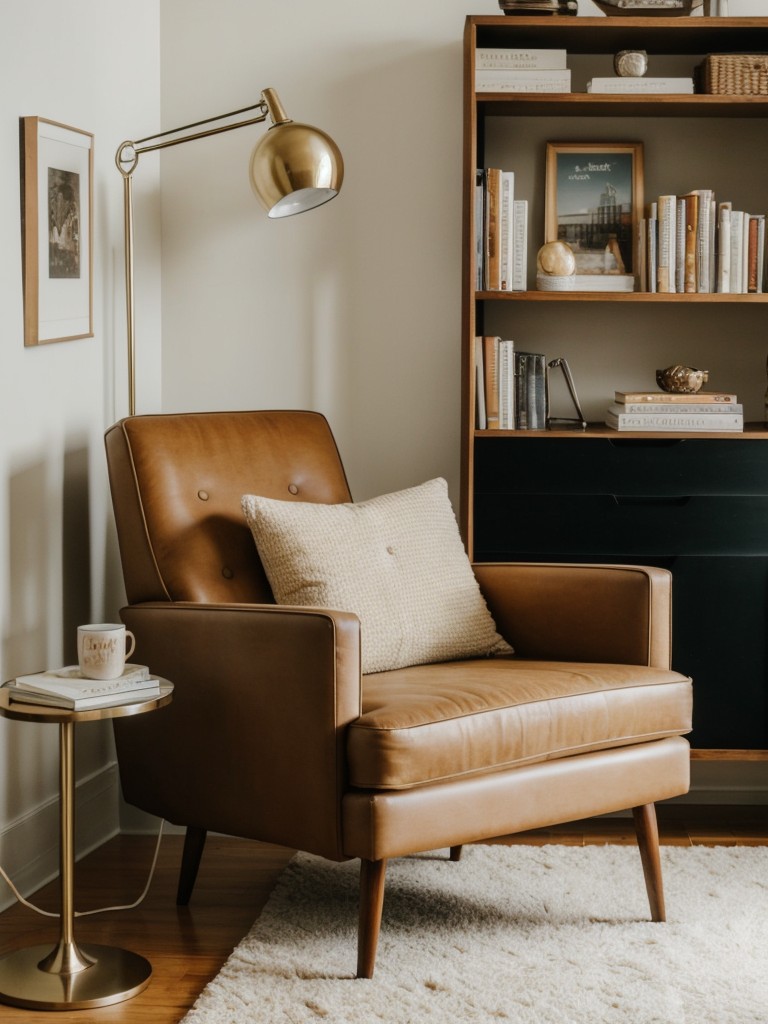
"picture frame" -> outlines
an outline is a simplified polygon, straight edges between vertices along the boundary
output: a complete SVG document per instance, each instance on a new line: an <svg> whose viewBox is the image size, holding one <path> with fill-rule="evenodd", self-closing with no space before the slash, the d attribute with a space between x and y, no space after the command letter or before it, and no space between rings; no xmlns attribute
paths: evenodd
<svg viewBox="0 0 768 1024"><path fill-rule="evenodd" d="M23 271L24 345L32 346L93 336L93 134L46 118L34 116L20 118L22 263Z"/></svg>
<svg viewBox="0 0 768 1024"><path fill-rule="evenodd" d="M577 275L632 275L637 273L638 259L637 244L639 224L643 214L643 144L639 142L549 142L546 150L545 242L564 240L574 251Z"/></svg>

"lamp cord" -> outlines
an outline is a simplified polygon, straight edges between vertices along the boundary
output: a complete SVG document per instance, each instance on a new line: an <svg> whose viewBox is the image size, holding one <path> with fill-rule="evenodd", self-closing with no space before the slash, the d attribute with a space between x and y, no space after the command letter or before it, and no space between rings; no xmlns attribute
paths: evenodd
<svg viewBox="0 0 768 1024"><path fill-rule="evenodd" d="M128 904L104 907L82 912L74 911L74 918L84 917L114 911L121 911L134 909L142 903L148 894L154 875L160 849L163 832L164 820L161 818L154 853L146 884L141 894L135 902ZM52 912L44 910L24 898L0 864L0 874L7 884L18 901L26 907L43 916L57 918L61 916L59 912Z"/></svg>

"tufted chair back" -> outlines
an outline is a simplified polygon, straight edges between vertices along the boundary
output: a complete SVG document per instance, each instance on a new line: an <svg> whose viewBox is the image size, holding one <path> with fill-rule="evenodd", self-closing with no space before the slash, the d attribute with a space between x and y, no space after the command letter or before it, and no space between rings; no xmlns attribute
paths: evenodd
<svg viewBox="0 0 768 1024"><path fill-rule="evenodd" d="M249 411L137 416L116 423L106 434L110 481L127 596L130 604L152 601L182 601L228 603L272 602L271 592L240 506L241 495L251 493L284 500L337 503L351 500L345 473L330 428L322 415L300 411Z"/></svg>

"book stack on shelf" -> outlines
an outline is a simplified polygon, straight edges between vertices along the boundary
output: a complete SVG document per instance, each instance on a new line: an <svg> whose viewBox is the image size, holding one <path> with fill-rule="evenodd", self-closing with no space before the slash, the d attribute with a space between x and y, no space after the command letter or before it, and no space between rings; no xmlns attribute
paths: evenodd
<svg viewBox="0 0 768 1024"><path fill-rule="evenodd" d="M691 394L660 392L630 392L616 391L614 402L607 409L605 422L607 426L619 431L684 432L737 432L743 430L743 406L738 402L735 394L716 392L698 392Z"/></svg>
<svg viewBox="0 0 768 1024"><path fill-rule="evenodd" d="M515 172L494 168L477 170L475 193L476 290L526 291L527 286L527 257L528 201L515 198Z"/></svg>
<svg viewBox="0 0 768 1024"><path fill-rule="evenodd" d="M72 710L85 710L147 700L161 696L159 680L151 676L147 666L131 664L126 664L122 675L114 679L96 680L84 677L77 665L21 676L6 684L12 701Z"/></svg>
<svg viewBox="0 0 768 1024"><path fill-rule="evenodd" d="M517 351L512 340L491 336L475 337L476 426L480 429L527 430L544 430L547 425L547 394L546 359L543 354Z"/></svg>
<svg viewBox="0 0 768 1024"><path fill-rule="evenodd" d="M676 77L628 76L593 77L587 84L587 92L598 94L628 94L632 95L653 94L694 94L694 78Z"/></svg>
<svg viewBox="0 0 768 1024"><path fill-rule="evenodd" d="M533 49L477 48L475 63L475 92L503 93L567 93L571 91L571 72L566 66L567 52L562 49Z"/></svg>
<svg viewBox="0 0 768 1024"><path fill-rule="evenodd" d="M637 239L640 286L642 291L667 293L713 293L746 294L763 292L765 271L765 215L734 210L732 201L716 202L712 189L699 189L682 196L662 195L648 207L648 216L641 221Z"/></svg>

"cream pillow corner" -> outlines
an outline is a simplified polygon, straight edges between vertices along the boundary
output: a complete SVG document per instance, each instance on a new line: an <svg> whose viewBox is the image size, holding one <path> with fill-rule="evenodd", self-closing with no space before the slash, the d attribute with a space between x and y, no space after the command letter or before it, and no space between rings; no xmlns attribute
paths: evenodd
<svg viewBox="0 0 768 1024"><path fill-rule="evenodd" d="M499 633L483 598L462 544L444 478L439 478L411 488L359 503L325 504L275 500L253 495L242 496L242 507L277 603L352 611L361 619L363 673L380 672L417 664L513 652Z"/></svg>

